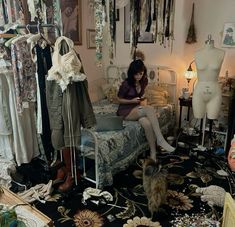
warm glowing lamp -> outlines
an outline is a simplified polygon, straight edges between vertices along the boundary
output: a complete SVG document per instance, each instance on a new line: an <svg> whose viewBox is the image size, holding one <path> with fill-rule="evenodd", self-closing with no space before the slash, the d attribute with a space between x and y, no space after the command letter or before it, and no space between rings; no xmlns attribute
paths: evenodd
<svg viewBox="0 0 235 227"><path fill-rule="evenodd" d="M185 71L185 75L184 75L187 80L188 84L188 88L189 88L189 84L192 78L194 78L196 76L196 72L194 70L193 72L192 65L193 61L194 63L194 59L190 64L186 72Z"/></svg>

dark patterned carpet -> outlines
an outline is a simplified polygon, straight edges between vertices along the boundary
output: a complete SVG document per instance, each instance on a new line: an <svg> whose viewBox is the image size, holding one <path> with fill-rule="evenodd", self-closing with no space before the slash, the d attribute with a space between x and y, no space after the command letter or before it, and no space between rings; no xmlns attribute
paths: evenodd
<svg viewBox="0 0 235 227"><path fill-rule="evenodd" d="M169 184L166 204L162 205L158 213L154 214L152 221L149 220L150 216L147 206L147 199L143 191L141 175L142 170L141 166L142 156L125 171L115 175L113 187L108 187L103 189L104 195L98 196L92 196L83 203L83 191L89 187L94 187L94 185L82 179L78 186L67 195L63 196L55 192L53 200L44 204L36 201L35 206L53 220L56 227L69 227L74 226L85 227L108 226L112 227L125 226L176 226L217 226L222 216L222 208L215 206L212 208L206 202L202 202L199 194L194 191L198 187L206 187L210 185L217 185L223 188L234 196L235 186L234 174L229 170L225 159L221 156L214 155L213 151L207 151L203 152L189 149L181 150L178 149L175 155L161 155L159 158L164 168L168 170L168 184ZM221 169L228 173L228 176L222 176L216 173ZM109 193L113 196L113 200L109 202ZM134 225L134 221L139 224Z"/></svg>

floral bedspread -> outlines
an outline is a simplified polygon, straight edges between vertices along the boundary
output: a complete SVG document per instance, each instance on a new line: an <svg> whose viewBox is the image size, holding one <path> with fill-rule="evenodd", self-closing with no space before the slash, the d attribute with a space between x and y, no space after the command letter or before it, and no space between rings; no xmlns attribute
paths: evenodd
<svg viewBox="0 0 235 227"><path fill-rule="evenodd" d="M124 121L124 129L122 130L114 131L96 132L95 128L91 129L96 136L97 140L98 152L98 160L97 164L98 166L99 188L103 188L103 187L108 185L112 185L113 181L113 175L116 173L126 169L138 156L140 154L148 150L149 148L146 138L144 134L144 130L138 122L139 121ZM170 129L172 129L175 123L175 119L174 112L172 105L167 105L167 106L156 109L159 117L159 121L162 131L164 134L168 133ZM105 115L116 115L117 108L117 104L112 104L105 100L101 101L93 104L93 109L96 116ZM86 152L91 151L90 147L94 148L95 144L92 140L87 133L82 133L82 141L81 143L85 153Z"/></svg>

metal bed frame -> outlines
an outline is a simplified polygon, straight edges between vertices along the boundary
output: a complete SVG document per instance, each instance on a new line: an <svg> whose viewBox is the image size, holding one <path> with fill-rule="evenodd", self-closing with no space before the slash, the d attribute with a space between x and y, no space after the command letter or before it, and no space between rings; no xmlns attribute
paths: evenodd
<svg viewBox="0 0 235 227"><path fill-rule="evenodd" d="M81 140L82 142L80 148L80 153L82 157L83 170L82 177L87 180L95 184L96 188L100 187L99 186L99 181L100 183L98 168L99 164L98 155L98 143L96 133L99 133L91 130L90 129L82 128L81 131ZM149 73L148 77L150 77L150 72L153 71L155 72L155 76L154 78L150 78L150 83L152 82L156 82L159 84L164 84L164 82L171 87L168 88L170 89L172 93L171 94L172 96L169 102L169 103L174 105L174 108L176 108L176 72L171 69L171 68L164 66L147 66L148 70L149 68ZM116 80L122 80L124 75L122 74L127 72L127 67L123 66L116 66L112 65L107 67L106 72L107 81L113 84L114 84ZM89 176L88 176L87 172L86 163L86 158L91 155L92 155L93 158L95 163L95 175L94 173L95 179ZM165 78L162 78L160 74L160 70L165 70L169 72L169 78L165 80ZM87 143L92 143L93 147L89 147L84 144L83 143L83 138L86 136L92 140ZM111 71L114 72L111 70L115 70L118 74L118 76L114 78L112 75ZM172 92L172 87L174 87L174 89Z"/></svg>

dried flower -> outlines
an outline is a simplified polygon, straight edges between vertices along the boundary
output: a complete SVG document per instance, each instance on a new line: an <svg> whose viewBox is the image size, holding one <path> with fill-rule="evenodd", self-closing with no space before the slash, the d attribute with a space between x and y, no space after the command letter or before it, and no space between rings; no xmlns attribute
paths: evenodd
<svg viewBox="0 0 235 227"><path fill-rule="evenodd" d="M192 200L189 199L188 196L187 196L180 192L169 190L168 189L167 201L168 205L173 208L180 210L189 210L194 206L190 203L192 203Z"/></svg>
<svg viewBox="0 0 235 227"><path fill-rule="evenodd" d="M99 227L103 226L103 218L96 212L91 211L86 209L86 210L79 211L78 213L74 215L75 226L76 225L78 227Z"/></svg>
<svg viewBox="0 0 235 227"><path fill-rule="evenodd" d="M127 223L122 226L125 227L161 227L160 223L158 222L152 222L149 218L145 217L141 217L141 218L136 216L132 219L127 220Z"/></svg>

